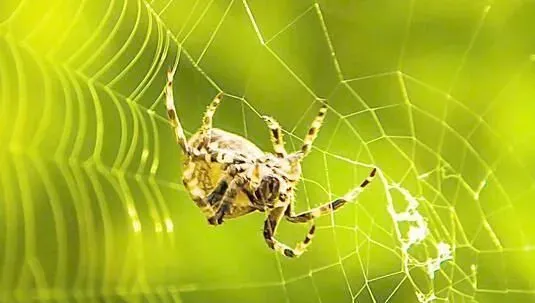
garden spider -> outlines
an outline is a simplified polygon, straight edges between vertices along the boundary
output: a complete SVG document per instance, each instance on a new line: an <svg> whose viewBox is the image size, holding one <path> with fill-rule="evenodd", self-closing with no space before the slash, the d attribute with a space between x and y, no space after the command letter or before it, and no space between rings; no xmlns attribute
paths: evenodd
<svg viewBox="0 0 535 303"><path fill-rule="evenodd" d="M224 219L236 218L254 211L268 212L263 231L264 239L270 248L288 257L296 257L302 254L310 243L315 231L314 219L334 211L355 198L372 180L376 172L375 167L366 179L357 187L342 197L306 212L295 214L293 210L294 192L301 175L301 161L308 155L326 114L327 108L325 102L311 125L300 150L289 154L285 150L281 127L273 118L265 116L263 118L270 130L274 153L265 153L250 141L237 135L212 127L212 118L222 98L222 93L218 94L207 108L202 121L202 126L188 141L178 118L174 103L172 88L174 69L167 72L167 84L165 89L167 113L175 134L176 140L185 155L183 177L182 181L191 198L202 211L211 225L221 225ZM305 239L293 249L274 238L277 226L283 217L294 223L312 222Z"/></svg>

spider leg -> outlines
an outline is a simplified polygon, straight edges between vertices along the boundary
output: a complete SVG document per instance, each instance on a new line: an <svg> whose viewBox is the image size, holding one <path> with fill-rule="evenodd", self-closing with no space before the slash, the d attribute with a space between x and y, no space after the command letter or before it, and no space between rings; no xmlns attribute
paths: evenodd
<svg viewBox="0 0 535 303"><path fill-rule="evenodd" d="M212 207L217 208L222 200L226 192L229 187L230 177L229 175L225 175L218 183L214 189L212 191L206 198L207 201Z"/></svg>
<svg viewBox="0 0 535 303"><path fill-rule="evenodd" d="M208 144L210 141L210 131L212 127L213 117L220 103L223 96L223 92L219 92L214 98L212 102L208 105L203 117L202 122L201 131L200 129L201 134L205 139L205 144Z"/></svg>
<svg viewBox="0 0 535 303"><path fill-rule="evenodd" d="M264 224L264 229L263 233L265 241L269 247L277 252L282 254L288 257L297 257L301 255L306 249L306 247L310 244L315 232L315 226L313 223L312 225L303 241L298 243L294 249L280 242L274 237L276 232L277 227L281 219L284 215L287 205L282 207L274 208L269 214Z"/></svg>
<svg viewBox="0 0 535 303"><path fill-rule="evenodd" d="M187 140L177 114L174 102L172 85L173 83L174 70L169 69L167 73L167 84L165 89L166 103L167 112L169 121L173 128L175 135L176 140L182 149L185 154L190 154L190 149L188 145Z"/></svg>
<svg viewBox="0 0 535 303"><path fill-rule="evenodd" d="M271 117L267 116L262 116L262 117L267 124L267 125L271 132L271 139L275 153L279 158L286 157L287 153L284 147L284 143L282 130L279 124L276 120Z"/></svg>
<svg viewBox="0 0 535 303"><path fill-rule="evenodd" d="M372 181L376 173L376 167L371 172L369 176L356 188L351 191L344 196L331 202L315 208L311 210L298 214L292 214L290 209L286 214L286 219L291 222L297 223L301 223L309 221L321 216L328 214L336 210L341 207L348 202L356 198L356 196L362 192L367 185Z"/></svg>
<svg viewBox="0 0 535 303"><path fill-rule="evenodd" d="M192 197L192 199L201 210L211 225L216 225L222 222L212 221L219 211L217 209L221 204L229 189L232 185L231 179L232 180L238 172L243 171L243 169L238 166L230 166L227 169L225 174L219 180L217 184L208 194L199 183L199 179L195 175L195 163L191 162L186 166L183 175L183 183L186 188Z"/></svg>
<svg viewBox="0 0 535 303"><path fill-rule="evenodd" d="M234 200L235 200L239 190L240 186L243 185L243 181L239 178L234 178L227 187L223 195L219 196L219 201L214 201L214 204L220 205L216 212L214 216L207 219L211 224L223 224L223 219L225 215L230 209Z"/></svg>
<svg viewBox="0 0 535 303"><path fill-rule="evenodd" d="M309 129L307 134L304 139L304 142L301 148L300 154L302 159L307 156L311 149L312 145L323 122L327 111L327 104L324 102L317 115L313 121Z"/></svg>
<svg viewBox="0 0 535 303"><path fill-rule="evenodd" d="M183 175L182 181L188 192L189 192L192 199L195 203L201 210L205 217L209 218L215 215L215 211L207 198L206 192L200 184L198 179L195 175L195 171L196 167L194 162L189 162L184 170ZM214 191L218 191L222 190L220 186L216 186L214 190L207 196L215 195Z"/></svg>

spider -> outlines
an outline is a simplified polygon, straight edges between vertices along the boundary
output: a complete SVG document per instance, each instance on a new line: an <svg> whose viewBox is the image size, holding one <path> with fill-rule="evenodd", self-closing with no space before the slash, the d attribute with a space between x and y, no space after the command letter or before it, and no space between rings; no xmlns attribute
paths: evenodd
<svg viewBox="0 0 535 303"><path fill-rule="evenodd" d="M308 211L297 214L293 211L293 203L295 196L295 188L301 177L301 162L309 153L327 112L327 106L325 101L312 123L300 150L290 153L285 150L282 129L276 120L267 116L262 116L270 131L274 153L264 152L251 142L243 137L212 127L213 116L221 101L223 94L219 93L207 108L202 120L202 127L188 140L179 121L174 103L172 83L173 85L174 69L167 72L167 84L165 88L167 114L177 142L185 156L182 181L191 198L201 210L211 225L220 225L227 219L236 218L255 211L268 212L267 218L264 223L263 234L265 241L270 248L288 257L299 257L311 242L315 232L314 218L331 213L355 198L372 180L377 172L374 167L366 179L357 187L342 197L331 202ZM304 240L292 248L278 241L275 237L277 226L283 217L294 223L312 222Z"/></svg>

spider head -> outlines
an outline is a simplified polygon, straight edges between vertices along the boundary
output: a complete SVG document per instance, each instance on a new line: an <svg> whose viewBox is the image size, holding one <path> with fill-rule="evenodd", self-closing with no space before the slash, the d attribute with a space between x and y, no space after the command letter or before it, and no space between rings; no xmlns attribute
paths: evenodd
<svg viewBox="0 0 535 303"><path fill-rule="evenodd" d="M258 161L249 172L250 186L251 192L257 200L262 202L267 206L273 206L275 201L286 201L294 186L299 180L301 173L300 161L289 158L279 158L268 154L267 157Z"/></svg>
<svg viewBox="0 0 535 303"><path fill-rule="evenodd" d="M278 200L280 196L280 193L285 192L287 187L282 176L274 171L273 162L268 159L261 159L252 166L248 173L248 177L250 180L250 191L257 200L257 201L261 202L267 206L272 205L274 201Z"/></svg>
<svg viewBox="0 0 535 303"><path fill-rule="evenodd" d="M258 186L254 192L255 197L259 200L265 202L263 203L269 204L277 199L280 195L281 183L277 177L270 175L265 175L261 180Z"/></svg>

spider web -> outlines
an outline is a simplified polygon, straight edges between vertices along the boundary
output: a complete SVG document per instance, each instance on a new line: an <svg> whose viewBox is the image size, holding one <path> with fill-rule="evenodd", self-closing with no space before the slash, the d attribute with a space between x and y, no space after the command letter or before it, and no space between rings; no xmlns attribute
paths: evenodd
<svg viewBox="0 0 535 303"><path fill-rule="evenodd" d="M25 0L2 2L0 12L0 198L0 299L5 302L37 300L54 301L293 302L472 302L535 301L535 260L531 201L535 198L533 174L533 66L535 46L530 23L535 7L529 1L380 1L362 1L340 5L322 1L270 4L253 1L180 1L42 2ZM261 235L262 214L249 215L216 228L209 227L180 184L180 156L165 116L162 91L167 66L177 66L175 97L180 117L189 135L198 127L204 108L219 90L227 94L215 120L217 126L248 138L269 151L268 131L259 115L271 114L284 126L288 148L297 148L322 99L328 99L330 111L310 156L306 159L296 207L300 212L346 194L377 165L378 177L357 199L333 215L318 219L319 229L309 251L297 260L288 260L267 249ZM307 227L282 223L280 238L288 244L303 237Z"/></svg>

